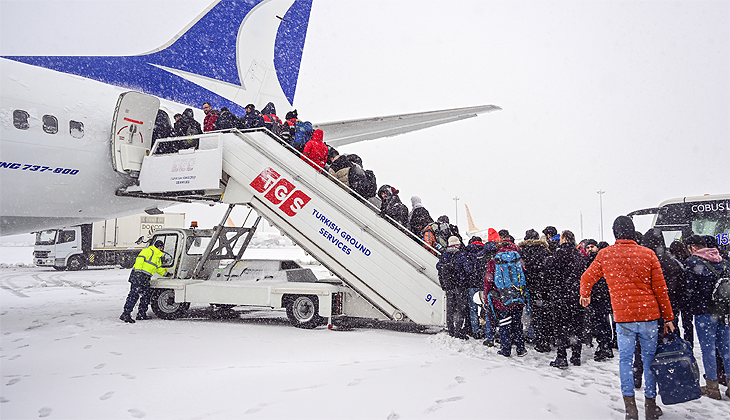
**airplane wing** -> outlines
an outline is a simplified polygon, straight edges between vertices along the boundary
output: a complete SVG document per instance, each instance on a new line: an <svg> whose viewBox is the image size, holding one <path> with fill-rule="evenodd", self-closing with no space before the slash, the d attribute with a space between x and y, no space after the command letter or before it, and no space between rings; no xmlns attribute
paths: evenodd
<svg viewBox="0 0 730 420"><path fill-rule="evenodd" d="M325 142L332 147L337 147L348 144L402 134L477 116L478 114L501 110L499 106L492 105L477 106L389 116L315 124L313 128L323 130Z"/></svg>

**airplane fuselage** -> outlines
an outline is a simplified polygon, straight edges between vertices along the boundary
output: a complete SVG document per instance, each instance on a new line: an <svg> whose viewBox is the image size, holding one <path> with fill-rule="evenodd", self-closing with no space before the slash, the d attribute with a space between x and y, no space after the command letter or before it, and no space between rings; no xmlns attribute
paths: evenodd
<svg viewBox="0 0 730 420"><path fill-rule="evenodd" d="M3 86L0 99L0 205L0 232L5 235L90 222L138 212L141 209L169 206L171 202L163 202L116 196L115 192L120 186L129 184L131 178L112 169L110 139L114 109L119 95L128 90L87 79L0 58L0 72ZM166 101L163 107L181 112L186 106Z"/></svg>

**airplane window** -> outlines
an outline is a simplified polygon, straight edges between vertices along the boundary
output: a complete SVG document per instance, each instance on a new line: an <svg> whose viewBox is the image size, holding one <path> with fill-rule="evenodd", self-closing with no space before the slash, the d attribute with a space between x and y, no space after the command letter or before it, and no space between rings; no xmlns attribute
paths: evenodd
<svg viewBox="0 0 730 420"><path fill-rule="evenodd" d="M30 117L27 111L21 110L13 110L13 122L14 126L18 129L25 130L29 129L30 125L29 124L29 119Z"/></svg>
<svg viewBox="0 0 730 420"><path fill-rule="evenodd" d="M84 127L82 122L79 122L71 120L69 123L70 133L71 136L78 139L82 138L84 135Z"/></svg>
<svg viewBox="0 0 730 420"><path fill-rule="evenodd" d="M58 122L57 118L51 115L44 115L42 119L44 132L51 134L56 134L58 131Z"/></svg>

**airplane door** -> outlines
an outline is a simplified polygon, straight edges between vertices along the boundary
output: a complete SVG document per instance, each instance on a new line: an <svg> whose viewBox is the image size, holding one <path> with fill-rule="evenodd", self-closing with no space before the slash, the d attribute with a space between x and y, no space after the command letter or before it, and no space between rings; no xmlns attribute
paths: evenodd
<svg viewBox="0 0 730 420"><path fill-rule="evenodd" d="M148 154L152 146L151 142L154 125L160 103L158 98L137 92L130 91L120 95L116 106L112 128L112 156L113 166L116 171L129 174L136 177L140 170L144 156Z"/></svg>

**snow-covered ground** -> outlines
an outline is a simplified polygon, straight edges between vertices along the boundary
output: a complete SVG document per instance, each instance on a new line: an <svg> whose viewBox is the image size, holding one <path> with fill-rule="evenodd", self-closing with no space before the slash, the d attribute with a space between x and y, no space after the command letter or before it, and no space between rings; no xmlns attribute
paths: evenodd
<svg viewBox="0 0 730 420"><path fill-rule="evenodd" d="M586 419L623 419L623 407L619 387L617 360L594 363L592 348L583 348L583 366L560 370L547 366L556 355L530 351L526 357L506 359L477 341L457 341L442 333L429 334L360 327L350 331L304 330L291 327L282 311L242 310L238 319L213 319L205 306L195 306L192 317L171 322L155 318L130 325L118 320L128 288L128 270L112 268L67 272L14 265L31 263L29 247L0 247L0 302L0 365L1 369L0 418L112 419L131 418L168 419L291 418L405 419L418 418L451 419L483 418ZM703 399L664 408L664 419L730 419L730 401ZM251 257L299 258L306 262L303 252L297 248L249 249ZM643 394L638 392L638 405L643 409ZM326 270L313 266L318 275Z"/></svg>

